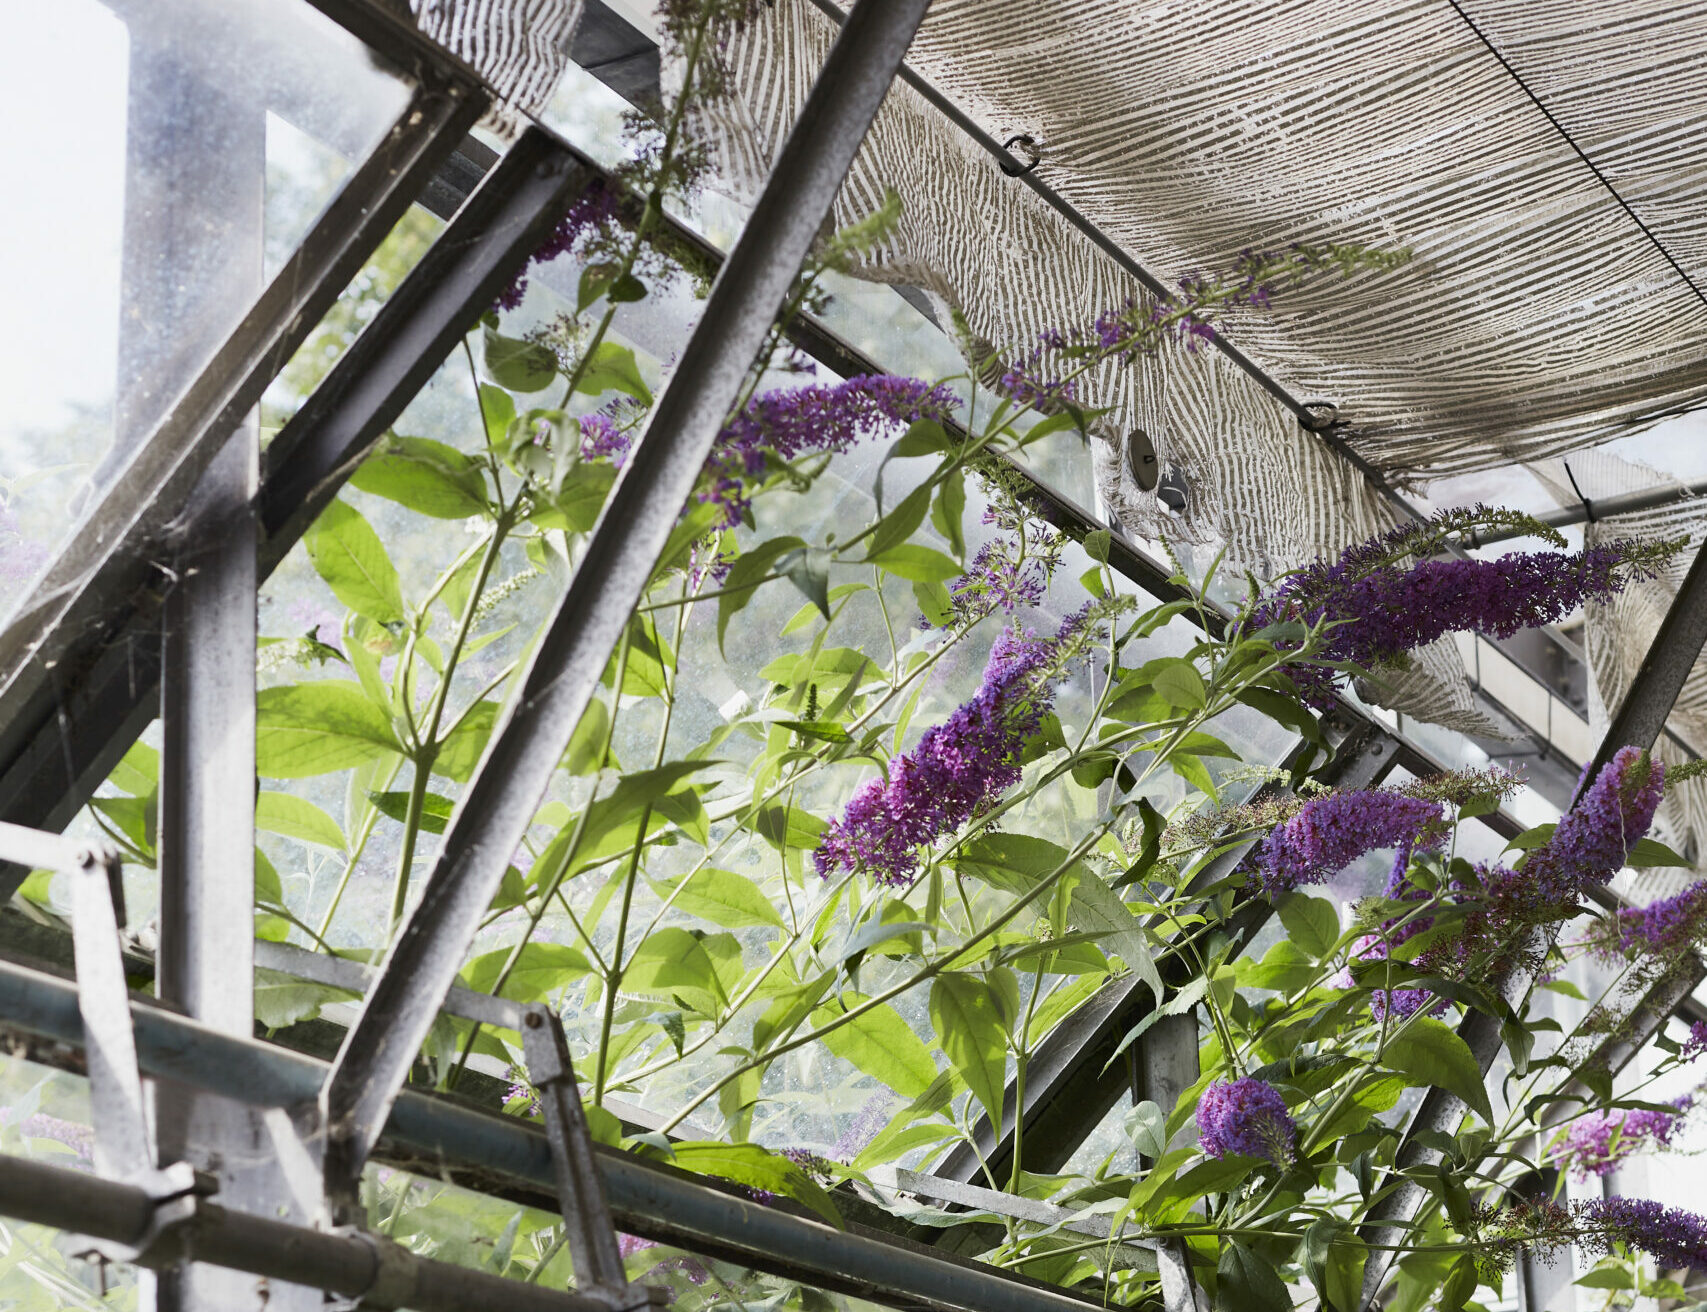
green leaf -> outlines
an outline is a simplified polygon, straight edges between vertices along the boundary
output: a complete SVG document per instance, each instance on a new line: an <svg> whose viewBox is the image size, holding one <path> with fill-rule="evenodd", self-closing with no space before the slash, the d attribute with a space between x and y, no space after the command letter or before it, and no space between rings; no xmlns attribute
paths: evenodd
<svg viewBox="0 0 1707 1312"><path fill-rule="evenodd" d="M1347 1231L1334 1245L1328 1256L1326 1300L1332 1312L1357 1312L1361 1304L1362 1287L1368 1255L1368 1247L1364 1240L1353 1231Z"/></svg>
<svg viewBox="0 0 1707 1312"><path fill-rule="evenodd" d="M346 845L344 834L334 819L314 803L292 794L267 790L257 794L255 820L258 829L343 852Z"/></svg>
<svg viewBox="0 0 1707 1312"><path fill-rule="evenodd" d="M718 598L717 632L720 654L729 623L750 601L760 581L773 572L773 567L779 558L806 547L800 538L786 535L769 539L744 549L732 566L724 582L724 590ZM827 599L819 605L827 613Z"/></svg>
<svg viewBox="0 0 1707 1312"><path fill-rule="evenodd" d="M121 790L133 796L142 797L151 793L157 788L160 756L158 750L139 740L131 745L107 780Z"/></svg>
<svg viewBox="0 0 1707 1312"><path fill-rule="evenodd" d="M330 504L304 536L304 544L313 566L345 606L382 624L400 623L406 618L398 575L374 529L360 513L340 500Z"/></svg>
<svg viewBox="0 0 1707 1312"><path fill-rule="evenodd" d="M896 576L915 583L940 582L956 577L962 572L959 564L941 551L913 543L903 543L869 559L871 563Z"/></svg>
<svg viewBox="0 0 1707 1312"><path fill-rule="evenodd" d="M459 520L487 513L486 484L479 465L454 447L424 438L390 435L351 477L350 482L360 490L389 499L428 517Z"/></svg>
<svg viewBox="0 0 1707 1312"><path fill-rule="evenodd" d="M620 304L636 302L645 298L649 290L643 282L631 272L619 277L609 285L606 295L612 303Z"/></svg>
<svg viewBox="0 0 1707 1312"><path fill-rule="evenodd" d="M754 819L752 827L774 847L780 851L786 848L809 849L817 847L827 827L827 822L798 806L788 806L779 803L764 807Z"/></svg>
<svg viewBox="0 0 1707 1312"><path fill-rule="evenodd" d="M451 730L440 742L433 764L433 773L464 783L471 777L497 721L501 708L497 701L485 700L468 709Z"/></svg>
<svg viewBox="0 0 1707 1312"><path fill-rule="evenodd" d="M419 827L422 832L433 834L443 833L454 810L454 802L449 798L427 791L423 796ZM400 823L406 823L410 794L406 791L367 792L368 799L380 813Z"/></svg>
<svg viewBox="0 0 1707 1312"><path fill-rule="evenodd" d="M607 340L601 343L587 362L576 388L577 392L594 396L613 391L631 396L648 406L652 405L653 397L639 370L633 351L629 348Z"/></svg>
<svg viewBox="0 0 1707 1312"><path fill-rule="evenodd" d="M479 404L486 430L487 444L501 454L507 450L511 426L516 416L513 398L501 388L483 382L479 387Z"/></svg>
<svg viewBox="0 0 1707 1312"><path fill-rule="evenodd" d="M1185 710L1201 710L1207 706L1207 694L1201 675L1192 663L1182 658L1171 658L1160 662L1151 675L1150 682L1155 691L1171 705Z"/></svg>
<svg viewBox="0 0 1707 1312"><path fill-rule="evenodd" d="M883 1003L826 1033L821 1041L831 1053L888 1086L903 1097L916 1098L924 1093L938 1074L929 1049L892 1006ZM814 1011L811 1018L814 1028L828 1024L865 1001L863 996L852 991L844 993L831 1005Z"/></svg>
<svg viewBox="0 0 1707 1312"><path fill-rule="evenodd" d="M1330 1306L1328 1265L1333 1245L1350 1228L1344 1223L1328 1217L1322 1217L1314 1221L1305 1231L1299 1261L1307 1277L1326 1303ZM1342 1312L1356 1312L1355 1307Z"/></svg>
<svg viewBox="0 0 1707 1312"><path fill-rule="evenodd" d="M1006 1023L996 994L982 976L947 971L937 977L930 994L929 1009L937 1040L947 1057L985 1111L993 1125L1001 1125L1006 1072Z"/></svg>
<svg viewBox="0 0 1707 1312"><path fill-rule="evenodd" d="M1340 921L1333 904L1326 900L1295 892L1282 901L1276 911L1292 942L1314 959L1320 960L1332 951L1340 936Z"/></svg>
<svg viewBox="0 0 1707 1312"><path fill-rule="evenodd" d="M678 927L666 927L656 931L642 942L624 968L620 989L626 993L665 1000L678 998L703 1015L715 1017L728 1002L713 961L701 939L689 931Z"/></svg>
<svg viewBox="0 0 1707 1312"><path fill-rule="evenodd" d="M1111 532L1107 529L1098 529L1087 533L1081 543L1088 557L1100 564L1105 564L1109 561L1112 537Z"/></svg>
<svg viewBox="0 0 1707 1312"><path fill-rule="evenodd" d="M1456 1095L1488 1122L1493 1119L1483 1072L1464 1040L1442 1022L1428 1017L1412 1022L1389 1042L1382 1059L1384 1064L1421 1084L1438 1086Z"/></svg>
<svg viewBox="0 0 1707 1312"><path fill-rule="evenodd" d="M610 728L610 712L603 699L595 698L589 704L572 736L565 757L564 766L571 775L584 776L598 773L605 763L600 759Z"/></svg>
<svg viewBox="0 0 1707 1312"><path fill-rule="evenodd" d="M1614 1259L1603 1259L1602 1263L1574 1281L1576 1285L1586 1288L1632 1290L1636 1289L1636 1282L1628 1267Z"/></svg>
<svg viewBox="0 0 1707 1312"><path fill-rule="evenodd" d="M916 488L878 522L869 542L866 561L874 561L890 550L908 541L923 522L929 509L932 487L928 482Z"/></svg>
<svg viewBox="0 0 1707 1312"><path fill-rule="evenodd" d="M709 868L694 873L683 882L657 884L661 897L674 894L674 906L685 913L731 929L755 926L782 926L784 922L773 904L749 878L732 871Z"/></svg>
<svg viewBox="0 0 1707 1312"><path fill-rule="evenodd" d="M544 390L557 378L558 362L553 352L543 345L505 336L488 325L483 331L483 356L485 371L492 380L511 392L530 393Z"/></svg>
<svg viewBox="0 0 1707 1312"><path fill-rule="evenodd" d="M796 1164L751 1143L685 1142L672 1144L670 1160L678 1168L699 1174L717 1177L754 1188L787 1196L812 1210L833 1226L841 1229L842 1221L831 1197Z"/></svg>
<svg viewBox="0 0 1707 1312"><path fill-rule="evenodd" d="M1656 839L1645 837L1638 840L1629 850L1625 862L1628 866L1639 869L1662 867L1690 868L1693 863Z"/></svg>
<svg viewBox="0 0 1707 1312"><path fill-rule="evenodd" d="M1291 1312L1292 1301L1285 1284L1271 1264L1238 1240L1223 1241L1217 1272L1217 1287L1214 1305L1216 1312Z"/></svg>
<svg viewBox="0 0 1707 1312"><path fill-rule="evenodd" d="M293 778L328 773L368 763L401 750L392 732L389 716L370 700L356 682L328 680L264 689L257 696L257 772L265 778Z"/></svg>
<svg viewBox="0 0 1707 1312"><path fill-rule="evenodd" d="M315 1018L323 1005L333 1002L356 1000L357 995L339 989L300 980L294 977L263 969L255 971L254 1002L256 1019L267 1029L274 1030Z"/></svg>
<svg viewBox="0 0 1707 1312"><path fill-rule="evenodd" d="M966 499L963 468L957 467L941 481L931 516L931 523L949 544L954 555L962 560L967 552L963 526Z"/></svg>
<svg viewBox="0 0 1707 1312"><path fill-rule="evenodd" d="M516 964L503 985L500 996L524 1003L544 1000L590 972L591 966L585 956L575 948L562 944L530 942L523 947ZM509 959L512 949L507 947L482 954L471 961L462 971L462 982L473 991L491 994L504 965Z"/></svg>
<svg viewBox="0 0 1707 1312"><path fill-rule="evenodd" d="M1475 1260L1470 1253L1460 1255L1443 1285L1437 1306L1440 1312L1461 1312L1467 1302L1478 1286L1479 1282Z"/></svg>
<svg viewBox="0 0 1707 1312"><path fill-rule="evenodd" d="M789 579L804 596L816 606L827 621L831 618L828 601L828 565L830 554L826 549L799 548L782 554L776 561L776 570Z"/></svg>

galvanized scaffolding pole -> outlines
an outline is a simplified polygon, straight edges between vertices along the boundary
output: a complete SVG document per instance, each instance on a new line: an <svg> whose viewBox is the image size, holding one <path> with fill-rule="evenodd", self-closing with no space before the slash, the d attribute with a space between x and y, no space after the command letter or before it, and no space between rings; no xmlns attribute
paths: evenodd
<svg viewBox="0 0 1707 1312"><path fill-rule="evenodd" d="M799 115L751 217L711 291L703 316L602 512L564 597L536 649L508 718L494 735L448 826L422 897L395 942L324 1091L328 1186L340 1208L350 1210L361 1170L514 851L527 828L633 608L639 599L724 422L911 42L929 0L860 0Z"/></svg>

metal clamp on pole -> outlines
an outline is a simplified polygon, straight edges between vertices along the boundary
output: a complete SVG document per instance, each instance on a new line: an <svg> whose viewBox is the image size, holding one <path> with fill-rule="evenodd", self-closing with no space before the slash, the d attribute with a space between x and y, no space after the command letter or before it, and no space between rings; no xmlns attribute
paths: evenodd
<svg viewBox="0 0 1707 1312"><path fill-rule="evenodd" d="M217 1182L183 1162L157 1169L150 1145L120 935L125 916L121 862L113 849L80 844L51 833L0 822L0 859L32 868L52 868L68 876L71 886L73 945L94 1127L93 1162L98 1176L144 1190L153 1205L149 1223L141 1236L129 1244L95 1238L81 1255L96 1260L158 1265L171 1261L170 1250L195 1212L197 1196L213 1193Z"/></svg>
<svg viewBox="0 0 1707 1312"><path fill-rule="evenodd" d="M534 1005L524 1008L521 1033L528 1079L537 1092L545 1119L558 1197L579 1294L608 1302L614 1312L625 1312L668 1302L667 1290L628 1282L614 1227L595 1160L592 1140L560 1018L546 1006Z"/></svg>

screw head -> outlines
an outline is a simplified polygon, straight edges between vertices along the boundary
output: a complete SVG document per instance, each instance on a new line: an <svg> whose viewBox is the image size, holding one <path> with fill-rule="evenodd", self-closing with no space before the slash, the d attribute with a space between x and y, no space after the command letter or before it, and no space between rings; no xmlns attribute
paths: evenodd
<svg viewBox="0 0 1707 1312"><path fill-rule="evenodd" d="M527 1028L540 1028L543 1023L543 1018L537 1011L528 1011L524 1017L524 1023Z"/></svg>

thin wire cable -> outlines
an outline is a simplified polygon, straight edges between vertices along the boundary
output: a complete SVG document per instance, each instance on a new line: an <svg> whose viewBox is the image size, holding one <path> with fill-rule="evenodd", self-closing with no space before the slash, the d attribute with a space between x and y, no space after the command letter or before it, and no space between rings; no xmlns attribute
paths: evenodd
<svg viewBox="0 0 1707 1312"><path fill-rule="evenodd" d="M1618 190L1502 52L1465 10L1459 0L1447 0L1456 13L1507 72L1513 80L1627 215L1701 302L1707 307L1707 295L1642 219Z"/></svg>

